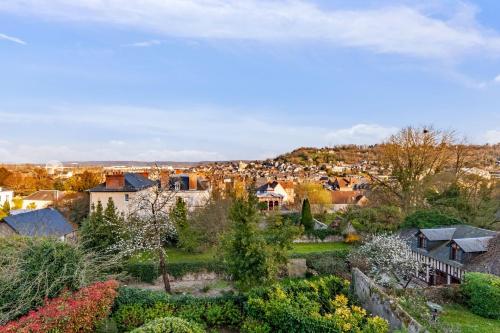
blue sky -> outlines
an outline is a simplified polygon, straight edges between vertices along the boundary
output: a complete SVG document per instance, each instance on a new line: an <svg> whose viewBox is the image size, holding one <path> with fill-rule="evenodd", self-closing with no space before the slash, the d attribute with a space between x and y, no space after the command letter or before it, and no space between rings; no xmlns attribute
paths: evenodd
<svg viewBox="0 0 500 333"><path fill-rule="evenodd" d="M473 143L500 142L500 1L391 1L237 0L9 0L0 2L0 162L42 162L53 160L171 160L182 161L267 158L301 146L321 146L346 143L367 144L379 142L403 126L431 124L438 128L453 129Z"/></svg>

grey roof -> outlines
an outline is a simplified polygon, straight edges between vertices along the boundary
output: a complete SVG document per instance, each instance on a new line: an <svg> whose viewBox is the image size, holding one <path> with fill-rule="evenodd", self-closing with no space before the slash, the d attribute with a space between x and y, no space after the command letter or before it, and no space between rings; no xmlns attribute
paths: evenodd
<svg viewBox="0 0 500 333"><path fill-rule="evenodd" d="M24 198L22 199L28 201L34 200L41 201L54 201L63 197L64 196L64 192L56 190L41 190L31 194Z"/></svg>
<svg viewBox="0 0 500 333"><path fill-rule="evenodd" d="M34 210L29 212L8 216L4 218L4 222L8 224L14 231L21 235L28 236L56 236L58 237L66 235L73 232L73 227L63 216L60 212L52 208L44 208L46 209Z"/></svg>
<svg viewBox="0 0 500 333"><path fill-rule="evenodd" d="M256 196L259 197L268 197L281 198L285 197L283 195L278 193L269 191L270 192L257 192Z"/></svg>
<svg viewBox="0 0 500 333"><path fill-rule="evenodd" d="M487 250L489 241L494 237L490 236L488 237L467 238L459 239L454 239L453 241L465 252L483 252Z"/></svg>
<svg viewBox="0 0 500 333"><path fill-rule="evenodd" d="M431 241L447 240L451 240L456 230L456 228L436 228L434 229L420 229L420 233L421 231L425 236L425 237Z"/></svg>
<svg viewBox="0 0 500 333"><path fill-rule="evenodd" d="M106 184L105 182L87 191L91 192L134 192L142 190L153 186L158 185L158 182L149 179L140 174L132 173L125 173L124 176L125 185L121 188L106 188Z"/></svg>

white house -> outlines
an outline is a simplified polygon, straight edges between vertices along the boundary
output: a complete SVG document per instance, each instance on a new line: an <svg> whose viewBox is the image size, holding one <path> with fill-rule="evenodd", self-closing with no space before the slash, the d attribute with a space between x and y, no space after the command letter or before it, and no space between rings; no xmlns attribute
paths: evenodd
<svg viewBox="0 0 500 333"><path fill-rule="evenodd" d="M14 192L11 190L10 190L0 187L0 206L2 206L6 201L9 202L9 203L12 208L13 204Z"/></svg>

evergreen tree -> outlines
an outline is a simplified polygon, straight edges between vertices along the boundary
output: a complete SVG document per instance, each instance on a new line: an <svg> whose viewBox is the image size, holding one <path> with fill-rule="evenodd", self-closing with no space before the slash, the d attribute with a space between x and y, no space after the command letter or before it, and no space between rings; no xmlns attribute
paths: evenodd
<svg viewBox="0 0 500 333"><path fill-rule="evenodd" d="M314 229L314 222L311 210L311 207L308 199L306 197L303 202L301 214L301 222L304 227L306 232L311 231Z"/></svg>
<svg viewBox="0 0 500 333"><path fill-rule="evenodd" d="M276 277L279 268L277 263L273 257L273 248L267 244L265 236L258 226L260 218L258 212L258 204L255 196L250 195L247 200L241 199L236 199L230 210L229 217L231 221L231 227L230 231L223 240L222 245L223 260L226 266L227 272L236 283L239 288L245 290L257 285L261 285L273 281Z"/></svg>
<svg viewBox="0 0 500 333"><path fill-rule="evenodd" d="M117 228L123 221L123 219L118 212L114 204L113 200L109 198L105 211L100 201L98 201L97 206L92 208L92 211L88 218L84 221L80 231L80 235L84 248L91 249L100 252L113 252L109 249L117 242Z"/></svg>
<svg viewBox="0 0 500 333"><path fill-rule="evenodd" d="M199 236L198 231L193 229L188 223L187 206L183 199L180 197L176 197L176 202L170 212L169 216L172 223L176 229L178 242L177 243L178 246L189 252L193 252L199 245Z"/></svg>

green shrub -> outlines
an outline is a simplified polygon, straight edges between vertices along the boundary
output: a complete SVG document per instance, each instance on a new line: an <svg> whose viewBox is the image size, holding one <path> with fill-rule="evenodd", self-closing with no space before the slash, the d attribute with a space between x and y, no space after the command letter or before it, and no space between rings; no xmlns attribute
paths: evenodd
<svg viewBox="0 0 500 333"><path fill-rule="evenodd" d="M104 277L102 260L89 253L84 252L80 247L53 239L45 238L33 238L16 237L12 238L0 238L1 267L0 274L0 323L5 322L23 314L43 304L46 298L53 298L60 294L62 290L67 289L73 291Z"/></svg>
<svg viewBox="0 0 500 333"><path fill-rule="evenodd" d="M231 296L231 295L216 297L197 298L189 296L176 296L168 297L164 292L156 291L149 291L131 288L123 287L119 291L119 295L116 300L115 305L115 309L113 317L121 331L127 331L138 327L152 320L172 315L189 320L198 324L202 327L218 327L223 326L238 327L243 318L243 298L240 296Z"/></svg>
<svg viewBox="0 0 500 333"><path fill-rule="evenodd" d="M204 331L201 327L184 319L175 317L164 317L150 322L143 326L130 332L133 333L203 333Z"/></svg>
<svg viewBox="0 0 500 333"><path fill-rule="evenodd" d="M489 274L473 272L475 273L466 273L464 277L464 281L461 287L463 295L467 304L473 313L483 317L495 319L500 319L500 277Z"/></svg>
<svg viewBox="0 0 500 333"><path fill-rule="evenodd" d="M414 227L419 228L430 228L438 226L452 225L456 224L460 224L463 222L458 219L454 217L446 215L441 212L437 210L431 209L422 209L414 212L406 217L401 227L410 228Z"/></svg>
<svg viewBox="0 0 500 333"><path fill-rule="evenodd" d="M340 235L340 229L326 228L328 229L321 229L305 231L308 236L310 236L323 240L329 236L338 235Z"/></svg>
<svg viewBox="0 0 500 333"><path fill-rule="evenodd" d="M196 273L205 271L207 272L224 273L224 266L221 262L214 260L206 260L208 261L191 262L167 263L167 270L169 274L176 278L181 277L188 273Z"/></svg>
<svg viewBox="0 0 500 333"><path fill-rule="evenodd" d="M249 318L244 321L241 328L241 333L269 333L271 332L271 328L268 324L255 319Z"/></svg>
<svg viewBox="0 0 500 333"><path fill-rule="evenodd" d="M313 270L322 275L335 275L344 277L348 277L349 273L349 269L347 263L347 258L350 252L350 249L343 249L341 250L302 254L294 254L290 257L295 258L299 258L306 259L306 264L308 268Z"/></svg>
<svg viewBox="0 0 500 333"><path fill-rule="evenodd" d="M159 266L157 261L149 260L142 260L133 258L128 261L126 265L125 270L132 276L143 282L149 283L153 283L160 275Z"/></svg>

